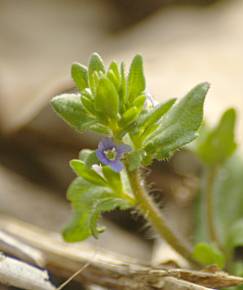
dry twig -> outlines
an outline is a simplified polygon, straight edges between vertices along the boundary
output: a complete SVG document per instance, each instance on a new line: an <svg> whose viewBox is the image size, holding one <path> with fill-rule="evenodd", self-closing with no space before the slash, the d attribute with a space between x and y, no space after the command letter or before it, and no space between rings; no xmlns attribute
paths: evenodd
<svg viewBox="0 0 243 290"><path fill-rule="evenodd" d="M52 290L56 289L49 281L47 272L36 268L25 263L5 256L6 255L1 254L0 259L0 283L17 287L22 289L31 290Z"/></svg>
<svg viewBox="0 0 243 290"><path fill-rule="evenodd" d="M145 290L152 289L160 289L163 287L168 289L169 285L174 284L173 289L198 289L198 290L210 288L220 288L243 284L243 279L238 277L231 276L225 273L221 272L212 273L208 272L177 269L168 270L160 268L154 268L147 265L143 265L135 259L119 255L100 249L96 249L89 244L85 243L76 244L76 245L64 243L58 234L52 233L8 217L1 216L0 221L0 227L17 238L42 252L46 261L46 265L47 269L65 277L68 277L79 269L86 263L90 263L90 266L85 269L76 279L87 284L95 284L118 290L123 289L141 289ZM171 277L175 279L167 279Z"/></svg>

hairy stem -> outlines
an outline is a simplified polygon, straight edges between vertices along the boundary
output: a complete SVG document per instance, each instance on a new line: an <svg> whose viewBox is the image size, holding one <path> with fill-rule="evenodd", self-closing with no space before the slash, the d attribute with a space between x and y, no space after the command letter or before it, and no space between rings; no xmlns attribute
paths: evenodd
<svg viewBox="0 0 243 290"><path fill-rule="evenodd" d="M210 240L216 244L219 248L221 248L219 240L215 225L214 206L214 196L213 194L214 182L217 175L217 167L213 167L209 168L207 173L205 190L206 206L206 212L207 224L208 232Z"/></svg>
<svg viewBox="0 0 243 290"><path fill-rule="evenodd" d="M184 241L180 240L177 235L173 232L167 224L164 216L161 211L156 205L153 200L146 191L140 174L139 170L129 171L127 170L129 179L134 195L137 200L138 204L138 208L145 218L149 221L152 226L161 237L166 240L166 242L172 246L178 253L192 263L195 264L195 262L192 257L192 250L190 246Z"/></svg>

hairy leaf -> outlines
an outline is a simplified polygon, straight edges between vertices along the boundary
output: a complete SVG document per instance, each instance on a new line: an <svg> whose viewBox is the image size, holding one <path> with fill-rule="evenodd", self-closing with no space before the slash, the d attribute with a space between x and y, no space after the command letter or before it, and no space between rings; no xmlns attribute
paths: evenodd
<svg viewBox="0 0 243 290"><path fill-rule="evenodd" d="M107 73L107 77L111 80L117 90L118 92L120 88L120 86L121 78L118 65L117 63L113 61L110 65Z"/></svg>
<svg viewBox="0 0 243 290"><path fill-rule="evenodd" d="M138 115L140 114L138 113L140 113L138 108L134 106L132 107L130 107L123 115L123 117L120 122L121 126L127 127L125 126L127 126L136 120Z"/></svg>
<svg viewBox="0 0 243 290"><path fill-rule="evenodd" d="M96 110L106 117L110 117L111 118L116 119L118 114L119 108L119 96L115 87L111 81L108 78L104 77L100 79L99 84L97 88L97 91L95 99L95 106Z"/></svg>
<svg viewBox="0 0 243 290"><path fill-rule="evenodd" d="M209 88L208 83L202 83L193 88L186 96L171 108L164 116L161 120L159 128L154 132L148 140L146 145L146 150L150 153L155 153L155 158L159 159L163 159L168 157L168 155L195 139L203 119L203 107L206 94Z"/></svg>
<svg viewBox="0 0 243 290"><path fill-rule="evenodd" d="M65 229L63 232L64 239L69 242L74 242L81 241L86 239L92 235L97 236L99 232L103 231L103 228L97 227L97 222L100 217L101 213L106 211L110 211L117 208L125 209L131 206L128 201L117 197L115 193L108 187L102 186L98 186L88 182L81 177L77 177L69 187L67 197L71 201L74 213L73 218L69 225Z"/></svg>
<svg viewBox="0 0 243 290"><path fill-rule="evenodd" d="M72 78L74 81L78 89L81 91L88 87L88 71L86 67L78 63L73 63L71 69L71 74Z"/></svg>
<svg viewBox="0 0 243 290"><path fill-rule="evenodd" d="M137 124L138 126L146 128L150 126L159 121L164 114L170 110L174 103L175 103L176 99L171 99L171 100L164 102L166 103L159 104L149 111L141 116L142 117L138 119Z"/></svg>
<svg viewBox="0 0 243 290"><path fill-rule="evenodd" d="M98 75L99 72L105 73L105 67L102 58L97 53L93 53L90 58L88 68L88 73L89 85L92 92L95 93L96 91L96 79Z"/></svg>
<svg viewBox="0 0 243 290"><path fill-rule="evenodd" d="M131 172L132 171L136 169L140 166L141 166L141 164L143 160L144 155L144 151L140 150L135 150L128 154L128 164L129 164L128 168Z"/></svg>
<svg viewBox="0 0 243 290"><path fill-rule="evenodd" d="M79 154L79 159L84 162L86 166L90 167L95 164L98 164L99 162L99 161L97 157L96 152L94 150L86 149L82 149Z"/></svg>
<svg viewBox="0 0 243 290"><path fill-rule="evenodd" d="M104 176L106 179L109 185L117 194L117 195L121 194L123 190L123 186L122 185L120 173L118 173L113 170L109 167L107 166L103 166L102 169Z"/></svg>
<svg viewBox="0 0 243 290"><path fill-rule="evenodd" d="M133 100L142 93L145 89L145 79L143 71L143 60L141 55L136 55L133 60L130 67L128 78L128 97L130 101Z"/></svg>
<svg viewBox="0 0 243 290"><path fill-rule="evenodd" d="M74 94L64 94L57 96L52 99L51 104L53 108L60 117L71 126L76 129L80 131L84 131L90 129L91 125L95 124L95 120L91 118L85 110L84 110L80 100L80 95Z"/></svg>
<svg viewBox="0 0 243 290"><path fill-rule="evenodd" d="M83 161L74 159L70 161L70 165L74 171L77 175L92 183L96 185L101 185L105 186L106 184L105 180L97 173L93 170L88 167Z"/></svg>

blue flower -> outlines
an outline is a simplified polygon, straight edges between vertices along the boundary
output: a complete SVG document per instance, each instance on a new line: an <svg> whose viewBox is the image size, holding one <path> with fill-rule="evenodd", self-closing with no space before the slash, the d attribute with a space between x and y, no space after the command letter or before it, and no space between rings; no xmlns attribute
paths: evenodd
<svg viewBox="0 0 243 290"><path fill-rule="evenodd" d="M155 100L149 92L145 92L145 94L147 98L146 102L145 103L145 108L149 107L153 107L152 108L159 104L157 100Z"/></svg>
<svg viewBox="0 0 243 290"><path fill-rule="evenodd" d="M105 138L103 139L102 139L98 146L98 148L96 151L97 158L104 164L107 165L112 168L115 172L119 172L123 169L124 165L121 161L123 154L128 152L132 150L130 146L125 144L117 145L115 144L111 138Z"/></svg>

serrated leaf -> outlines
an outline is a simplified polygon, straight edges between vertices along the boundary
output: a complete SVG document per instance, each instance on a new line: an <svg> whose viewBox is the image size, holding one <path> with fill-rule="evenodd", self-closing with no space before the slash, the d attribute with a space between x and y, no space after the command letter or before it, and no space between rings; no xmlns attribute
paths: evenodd
<svg viewBox="0 0 243 290"><path fill-rule="evenodd" d="M70 165L71 167L77 175L83 178L87 181L96 185L99 185L104 186L107 184L103 177L102 177L97 173L86 165L83 161L76 159L70 161Z"/></svg>
<svg viewBox="0 0 243 290"><path fill-rule="evenodd" d="M141 95L141 94L145 89L146 85L145 84L145 79L143 71L143 60L141 55L136 55L133 60L130 67L128 78L128 85L127 83L128 89L128 98L130 101L134 100L137 96Z"/></svg>
<svg viewBox="0 0 243 290"><path fill-rule="evenodd" d="M112 192L110 188L101 186L96 186L86 181L82 178L78 176L69 187L67 197L71 201L74 213L73 218L69 225L65 229L63 232L64 239L69 242L75 242L84 240L91 236L92 234L96 236L100 232L100 228L97 228L97 222L102 212L109 211L114 209L118 207L122 209L128 208L131 206L127 200L123 200L118 197Z"/></svg>
<svg viewBox="0 0 243 290"><path fill-rule="evenodd" d="M155 158L160 159L164 159L169 155L176 150L189 143L197 137L197 133L200 126L202 122L203 116L203 107L206 94L209 88L209 83L202 83L193 88L189 93L169 110L164 116L161 120L159 127L148 140L146 144L146 150L149 152L155 152Z"/></svg>
<svg viewBox="0 0 243 290"><path fill-rule="evenodd" d="M216 265L220 268L223 268L225 264L225 258L222 252L212 245L205 243L198 243L194 248L193 254L193 258L201 264L206 266L209 265Z"/></svg>
<svg viewBox="0 0 243 290"><path fill-rule="evenodd" d="M99 112L106 117L111 117L109 118L115 119L118 117L119 105L119 96L115 87L111 81L108 78L104 77L102 78L101 78L98 86L97 89L95 100L95 109Z"/></svg>
<svg viewBox="0 0 243 290"><path fill-rule="evenodd" d="M87 67L84 66L78 63L73 63L71 69L71 74L72 78L74 81L78 89L81 91L88 87L88 72Z"/></svg>
<svg viewBox="0 0 243 290"><path fill-rule="evenodd" d="M93 53L90 58L88 68L88 73L89 85L92 92L95 93L96 91L96 82L95 78L96 78L99 72L105 73L105 67L102 58L97 53Z"/></svg>
<svg viewBox="0 0 243 290"><path fill-rule="evenodd" d="M236 117L236 113L234 109L229 109L224 112L218 124L214 129L210 130L206 136L201 142L197 144L197 148L196 151L199 156L206 164L211 165L217 165L221 164L232 155L236 148L236 143L234 139L234 134Z"/></svg>
<svg viewBox="0 0 243 290"><path fill-rule="evenodd" d="M53 108L60 117L67 123L74 128L80 131L84 131L90 129L91 125L95 124L95 120L91 118L85 110L84 110L80 100L80 95L74 94L64 94L57 96L52 99L51 104Z"/></svg>
<svg viewBox="0 0 243 290"><path fill-rule="evenodd" d="M124 210L130 207L130 205L124 200L120 198L110 197L109 197L98 200L93 207L91 213L90 223L90 227L92 235L96 238L98 238L99 233L103 232L105 228L103 227L97 227L97 222L100 217L100 213L103 212L108 212L114 210L115 208L119 208L120 210Z"/></svg>

